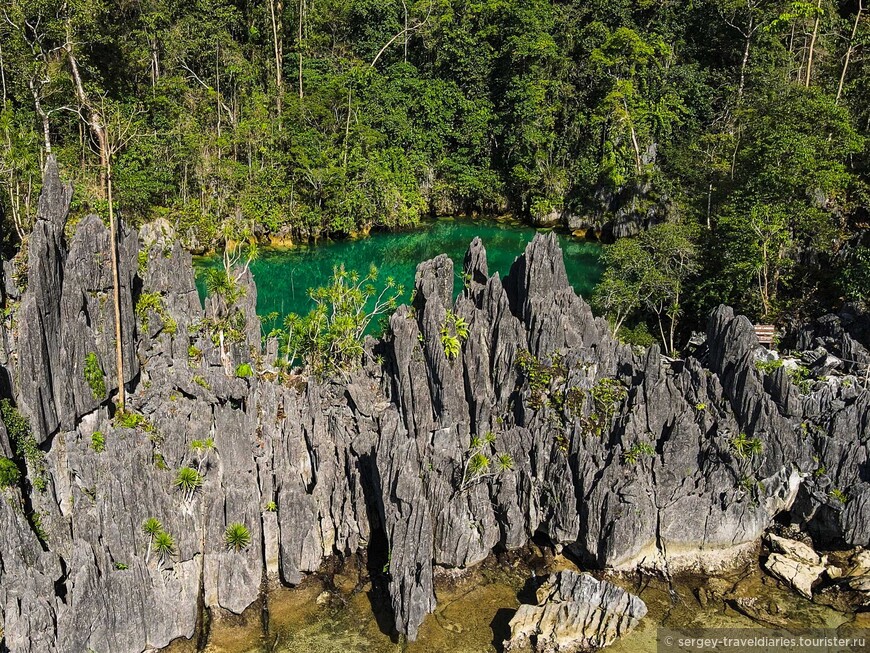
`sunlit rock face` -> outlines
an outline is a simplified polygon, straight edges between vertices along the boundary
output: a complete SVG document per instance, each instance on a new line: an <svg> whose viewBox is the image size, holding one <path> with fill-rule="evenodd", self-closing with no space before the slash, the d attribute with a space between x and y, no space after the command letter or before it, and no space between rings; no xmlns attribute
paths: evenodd
<svg viewBox="0 0 870 653"><path fill-rule="evenodd" d="M705 354L673 362L654 347L639 353L613 339L608 326L569 285L558 241L553 235L536 237L505 278L489 274L483 242L471 242L461 275L446 256L419 264L413 305L398 308L383 340L368 339L362 367L351 375L324 383L297 377L284 384L275 372L275 345L261 346L253 278L241 274L243 322L233 342L217 342L196 327L227 309L217 300L199 304L190 255L179 246L154 246L140 262L135 232L122 227L118 240L124 361L131 418L114 415L115 375L114 325L107 229L97 218L85 218L69 242L62 231L71 195L50 160L36 230L30 241L30 276L6 338L2 373L44 459L28 463L28 483L4 490L0 508L0 620L10 651L145 651L194 634L203 609L241 613L271 581L293 584L319 568L326 557L364 550L384 560L396 630L411 639L436 604L433 569L473 566L495 549L519 549L535 534L570 550L588 565L619 568L700 569L725 565L754 548L775 517L787 512L823 539L870 546L870 493L866 475L870 399L856 387L830 382L802 395L782 370L767 376L754 366L758 345L750 322L722 306L710 317ZM95 393L83 370L91 353L104 373L107 396ZM448 356L442 336L458 317L466 325L457 354ZM158 551L142 523L153 516L173 543ZM248 546L227 548L225 530L238 522L249 530ZM177 485L178 471L196 469L203 481L191 491ZM14 455L12 424L0 425L1 455ZM454 300L455 279L465 285ZM236 374L247 363L255 374Z"/></svg>
<svg viewBox="0 0 870 653"><path fill-rule="evenodd" d="M510 622L511 638L504 642L505 651L534 651L538 653L577 653L598 650L611 644L618 638L630 632L647 613L647 607L640 598L607 581L600 581L588 574L566 570L551 575L537 591L537 605L522 604Z"/></svg>

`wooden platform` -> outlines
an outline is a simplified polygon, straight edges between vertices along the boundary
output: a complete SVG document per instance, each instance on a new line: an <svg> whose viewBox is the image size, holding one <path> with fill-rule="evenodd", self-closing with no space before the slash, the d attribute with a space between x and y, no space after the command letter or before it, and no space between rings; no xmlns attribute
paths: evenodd
<svg viewBox="0 0 870 653"><path fill-rule="evenodd" d="M776 327L773 325L766 325L758 324L754 326L755 334L760 344L770 347L772 345L776 336Z"/></svg>

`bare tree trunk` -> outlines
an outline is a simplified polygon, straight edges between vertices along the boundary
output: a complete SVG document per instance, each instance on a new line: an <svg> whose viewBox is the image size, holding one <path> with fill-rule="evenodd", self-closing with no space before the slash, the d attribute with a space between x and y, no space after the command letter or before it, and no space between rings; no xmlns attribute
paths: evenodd
<svg viewBox="0 0 870 653"><path fill-rule="evenodd" d="M7 100L7 90L6 83L5 68L2 51L2 43L0 43L0 83L2 83L2 106L4 110L6 108Z"/></svg>
<svg viewBox="0 0 870 653"><path fill-rule="evenodd" d="M299 98L302 99L304 95L303 86L303 24L305 7L304 4L304 0L300 0L299 7L298 34L298 84Z"/></svg>
<svg viewBox="0 0 870 653"><path fill-rule="evenodd" d="M153 95L156 91L156 84L160 77L159 62L158 44L156 36L148 36L151 62L150 61L152 93Z"/></svg>
<svg viewBox="0 0 870 653"><path fill-rule="evenodd" d="M816 42L822 13L821 10L822 0L817 0L817 11L814 23L814 26L810 43L809 50L805 83L805 87L809 88L810 84L813 64L814 50Z"/></svg>
<svg viewBox="0 0 870 653"><path fill-rule="evenodd" d="M835 102L839 102L843 90L846 77L852 54L854 50L854 43L863 9L863 0L859 0L858 11L856 15L843 67L839 81Z"/></svg>
<svg viewBox="0 0 870 653"><path fill-rule="evenodd" d="M283 5L281 0L277 0L277 10L276 7L276 0L270 0L270 9L273 37L276 74L276 84L277 108L279 119L282 113L283 93L283 88L282 65L283 58L282 29L280 22L280 17L283 12ZM281 124L279 120L279 131L281 128Z"/></svg>
<svg viewBox="0 0 870 653"><path fill-rule="evenodd" d="M408 48L408 13L406 1L402 0L402 3L404 15L404 62L407 62Z"/></svg>
<svg viewBox="0 0 870 653"><path fill-rule="evenodd" d="M221 135L221 110L222 102L220 99L220 79L219 56L219 45L216 45L215 60L216 89L217 107L217 135L219 139ZM218 159L220 159L220 148L217 149Z"/></svg>
<svg viewBox="0 0 870 653"><path fill-rule="evenodd" d="M73 53L71 35L68 34L66 49L73 77L76 94L82 107L89 112L88 125L98 142L101 168L101 176L108 201L110 250L113 284L113 297L115 325L115 346L118 389L118 409L122 414L125 409L125 399L123 349L122 340L119 275L118 269L117 230L115 222L111 181L111 154L107 131L100 113L90 102L83 86L76 59Z"/></svg>
<svg viewBox="0 0 870 653"><path fill-rule="evenodd" d="M111 158L107 153L106 158L108 207L110 226L110 245L113 285L113 296L115 323L115 342L116 364L119 376L118 381L119 395L118 410L123 413L125 408L124 369L122 339L120 301L120 285L118 263L117 240L117 228L115 221L113 202L111 164Z"/></svg>
<svg viewBox="0 0 870 653"><path fill-rule="evenodd" d="M346 170L347 166L349 141L349 134L352 108L351 103L352 95L352 91L348 90L348 97L347 116L345 128L344 147L343 166Z"/></svg>
<svg viewBox="0 0 870 653"><path fill-rule="evenodd" d="M34 101L35 109L40 118L42 126L44 144L46 156L52 153L50 134L50 125L49 116L42 107L40 99L40 93L37 89L32 78L31 78L28 83Z"/></svg>
<svg viewBox="0 0 870 653"><path fill-rule="evenodd" d="M707 208L706 221L707 229L711 231L711 208L712 202L713 182L711 181L708 186Z"/></svg>
<svg viewBox="0 0 870 653"><path fill-rule="evenodd" d="M745 87L745 78L748 62L750 55L750 51L752 36L754 32L754 16L750 15L750 20L747 32L746 33L744 50L741 62L740 74L737 95L738 103L742 98Z"/></svg>

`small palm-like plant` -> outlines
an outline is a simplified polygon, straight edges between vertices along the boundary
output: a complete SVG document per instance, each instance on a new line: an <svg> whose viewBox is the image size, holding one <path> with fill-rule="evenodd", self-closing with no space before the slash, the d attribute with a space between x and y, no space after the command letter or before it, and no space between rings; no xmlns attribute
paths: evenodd
<svg viewBox="0 0 870 653"><path fill-rule="evenodd" d="M157 555L160 562L164 562L168 558L175 554L175 545L173 537L164 531L160 531L154 536L152 548Z"/></svg>
<svg viewBox="0 0 870 653"><path fill-rule="evenodd" d="M761 454L763 450L763 442L758 438L750 438L744 433L740 433L731 440L732 447L735 453L739 458L744 459L750 456L756 456Z"/></svg>
<svg viewBox="0 0 870 653"><path fill-rule="evenodd" d="M506 453L502 453L497 456L497 466L500 471L506 471L514 469L514 462L510 454Z"/></svg>
<svg viewBox="0 0 870 653"><path fill-rule="evenodd" d="M204 466L206 465L210 452L214 450L214 441L211 437L203 440L194 440L191 444L191 449L196 452L199 459L196 470L201 476Z"/></svg>
<svg viewBox="0 0 870 653"><path fill-rule="evenodd" d="M177 473L175 481L175 485L182 490L186 499L191 499L198 488L202 486L203 482L202 476L198 470L190 467L183 467Z"/></svg>
<svg viewBox="0 0 870 653"><path fill-rule="evenodd" d="M251 535L249 530L244 524L238 523L233 523L227 527L224 538L227 548L238 551L247 547L251 541Z"/></svg>
<svg viewBox="0 0 870 653"><path fill-rule="evenodd" d="M163 532L163 527L160 521L153 517L149 517L143 522L142 527L143 531L149 536L149 540L148 549L146 555L146 566L150 558L150 554L155 536L162 532Z"/></svg>

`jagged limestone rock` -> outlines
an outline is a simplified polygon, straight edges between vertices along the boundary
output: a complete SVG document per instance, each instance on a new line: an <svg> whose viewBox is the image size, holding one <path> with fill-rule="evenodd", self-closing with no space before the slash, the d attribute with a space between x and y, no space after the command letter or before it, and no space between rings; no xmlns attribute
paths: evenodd
<svg viewBox="0 0 870 653"><path fill-rule="evenodd" d="M266 577L296 584L332 555L349 555L363 548L386 561L386 583L396 631L412 639L435 606L434 567L463 568L481 561L496 547L518 549L537 533L598 567L699 570L724 565L755 547L776 516L787 512L817 536L870 546L870 483L860 479L870 457L870 395L844 383L820 384L803 395L782 370L767 376L754 366L758 344L750 322L722 306L712 313L700 357L672 362L655 345L639 356L612 338L607 324L570 288L556 237L538 235L504 278L489 274L484 243L472 241L463 268L464 287L453 300L454 266L445 256L420 264L414 306L396 310L384 341L367 340L364 365L347 378L281 385L268 365L259 370L260 334L253 278L243 274L244 337L223 350L197 325L224 307L199 304L190 255L179 246L150 248L140 269L134 232L120 228L122 312L129 409L142 418L127 426L112 417L111 398L96 398L83 376L84 357L93 350L104 372L109 396L114 391L114 330L106 263L107 229L97 217L86 218L68 243L62 229L71 196L50 159L31 247L29 279L0 370L45 455L44 492L23 483L40 524L22 516L23 495L0 505L0 613L7 645L14 652L101 650L136 653L194 633L200 608L240 613L255 601ZM493 451L510 455L513 469L466 485L462 479L472 437L489 432L495 435ZM449 311L468 322L468 335L456 357L448 360L439 337ZM175 540L171 554L158 556L141 524L153 516ZM250 529L251 543L239 551L226 549L223 531L237 521ZM203 486L187 494L174 484L180 468L191 466L202 472ZM160 296L159 310L147 314L147 331L133 311L143 293ZM740 452L734 442L740 434L758 441L761 453ZM518 361L547 370L547 383L533 382ZM249 363L257 374L235 378L238 364ZM191 447L196 440L214 442L207 456ZM0 428L0 450L13 454L13 444ZM838 357L844 354L827 341L821 343Z"/></svg>
<svg viewBox="0 0 870 653"><path fill-rule="evenodd" d="M790 586L807 598L812 598L812 589L814 585L825 571L825 567L821 565L811 564L801 560L793 558L785 554L771 553L764 565L765 569L777 578Z"/></svg>
<svg viewBox="0 0 870 653"><path fill-rule="evenodd" d="M588 574L567 570L551 575L537 591L537 605L522 604L510 622L511 638L504 642L505 651L533 650L537 653L575 653L597 650L611 644L618 638L630 632L647 613L647 607L640 598L607 581L600 581Z"/></svg>

